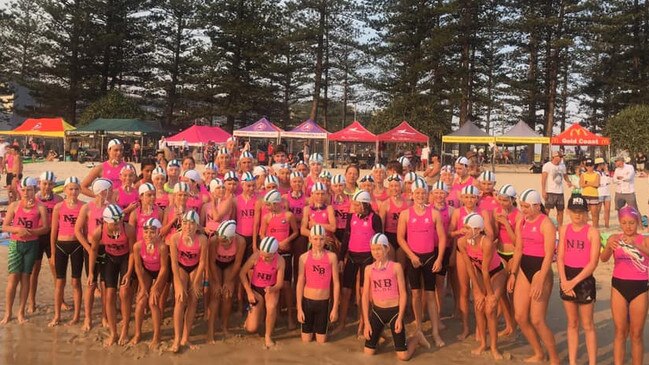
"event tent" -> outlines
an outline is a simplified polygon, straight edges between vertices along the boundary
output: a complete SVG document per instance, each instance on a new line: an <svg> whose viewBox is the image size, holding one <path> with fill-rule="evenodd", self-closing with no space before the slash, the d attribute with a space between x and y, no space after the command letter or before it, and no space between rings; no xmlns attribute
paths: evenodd
<svg viewBox="0 0 649 365"><path fill-rule="evenodd" d="M478 127L474 123L467 121L456 131L448 135L442 137L442 143L474 144L486 144L494 142L494 138Z"/></svg>
<svg viewBox="0 0 649 365"><path fill-rule="evenodd" d="M348 142L364 142L368 143L377 142L378 140L377 136L369 131L362 125L357 121L353 121L350 125L339 131L334 133L330 134L328 139L331 141Z"/></svg>
<svg viewBox="0 0 649 365"><path fill-rule="evenodd" d="M495 137L496 143L509 144L547 144L551 141L549 137L545 137L535 132L525 121L521 121L507 131L504 135Z"/></svg>
<svg viewBox="0 0 649 365"><path fill-rule="evenodd" d="M264 117L256 122L248 126L234 131L233 135L237 137L262 138L268 138L279 139L282 129L278 127Z"/></svg>
<svg viewBox="0 0 649 365"><path fill-rule="evenodd" d="M163 130L158 122L149 122L136 119L104 119L100 118L94 120L88 124L73 131L69 131L65 134L73 136L93 134L99 132L106 134L118 136L141 136L145 134L163 134Z"/></svg>
<svg viewBox="0 0 649 365"><path fill-rule="evenodd" d="M174 135L166 138L167 145L174 146L181 146L185 145L192 146L202 146L206 145L210 142L214 142L218 144L225 143L226 141L231 135L219 127L213 126L202 126L194 125Z"/></svg>
<svg viewBox="0 0 649 365"><path fill-rule="evenodd" d="M396 127L388 131L377 136L378 141L382 142L405 143L429 143L429 137L413 128L408 122L404 121Z"/></svg>
<svg viewBox="0 0 649 365"><path fill-rule="evenodd" d="M13 130L9 131L0 131L0 134L7 135L34 136L48 138L65 138L65 131L73 130L76 128L66 122L61 118L37 118L39 119L30 118L25 120L22 124Z"/></svg>
<svg viewBox="0 0 649 365"><path fill-rule="evenodd" d="M610 146L610 138L599 136L589 131L577 123L575 123L563 132L558 135L551 138L551 145L566 145L589 146Z"/></svg>
<svg viewBox="0 0 649 365"><path fill-rule="evenodd" d="M290 131L282 131L280 134L281 138L291 138L314 139L327 139L329 134L326 130L319 126L314 120L308 119Z"/></svg>

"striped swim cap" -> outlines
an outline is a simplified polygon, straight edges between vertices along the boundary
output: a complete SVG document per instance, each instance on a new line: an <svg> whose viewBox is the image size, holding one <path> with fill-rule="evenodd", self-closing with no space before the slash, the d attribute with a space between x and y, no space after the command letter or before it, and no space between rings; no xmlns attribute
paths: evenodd
<svg viewBox="0 0 649 365"><path fill-rule="evenodd" d="M161 175L166 177L167 174L166 174L165 170L161 167L156 167L152 172L152 177L154 176Z"/></svg>
<svg viewBox="0 0 649 365"><path fill-rule="evenodd" d="M206 164L204 168L204 171L209 171L207 170L213 171L217 171L218 169L216 165L212 162L210 162Z"/></svg>
<svg viewBox="0 0 649 365"><path fill-rule="evenodd" d="M218 236L229 238L231 238L235 236L236 232L236 222L233 220L228 220L221 222L216 232Z"/></svg>
<svg viewBox="0 0 649 365"><path fill-rule="evenodd" d="M404 167L409 167L411 165L410 161L407 157L403 156L402 156L397 159L397 161Z"/></svg>
<svg viewBox="0 0 649 365"><path fill-rule="evenodd" d="M119 221L123 218L123 212L122 208L115 204L110 204L103 210L102 217L105 223L115 223Z"/></svg>
<svg viewBox="0 0 649 365"><path fill-rule="evenodd" d="M371 203L371 196L368 191L360 190L355 193L352 198L355 201L363 203Z"/></svg>
<svg viewBox="0 0 649 365"><path fill-rule="evenodd" d="M378 163L373 166L372 171L381 170L386 170L386 167L382 164Z"/></svg>
<svg viewBox="0 0 649 365"><path fill-rule="evenodd" d="M181 166L181 164L179 160L175 159L171 160L170 160L167 165L167 168L172 167L176 167L180 168Z"/></svg>
<svg viewBox="0 0 649 365"><path fill-rule="evenodd" d="M64 186L66 186L69 184L75 184L80 185L80 181L76 176L72 176L65 179Z"/></svg>
<svg viewBox="0 0 649 365"><path fill-rule="evenodd" d="M264 186L272 185L273 183L276 187L279 183L277 176L273 175L267 175L264 181Z"/></svg>
<svg viewBox="0 0 649 365"><path fill-rule="evenodd" d="M282 201L282 199L281 195L278 190L273 189L273 190L268 191L263 198L264 202L269 203L278 203Z"/></svg>
<svg viewBox="0 0 649 365"><path fill-rule="evenodd" d="M173 192L176 193L185 192L183 193L188 193L190 192L190 188L188 184L184 182L179 182L174 185Z"/></svg>
<svg viewBox="0 0 649 365"><path fill-rule="evenodd" d="M473 195L478 196L480 195L480 191L474 186L472 185L468 185L461 189L461 195Z"/></svg>
<svg viewBox="0 0 649 365"><path fill-rule="evenodd" d="M376 233L371 239L370 241L370 245L380 245L384 246L389 247L390 244L388 239L386 235L382 233Z"/></svg>
<svg viewBox="0 0 649 365"><path fill-rule="evenodd" d="M279 243L276 238L271 236L267 236L262 239L259 247L260 251L265 253L272 254L276 253L277 252L279 247Z"/></svg>
<svg viewBox="0 0 649 365"><path fill-rule="evenodd" d="M120 174L124 172L133 172L134 174L136 173L136 169L133 165L129 164L124 165L120 171Z"/></svg>
<svg viewBox="0 0 649 365"><path fill-rule="evenodd" d="M322 164L323 162L323 156L318 153L314 153L309 157L309 161L310 165L312 163Z"/></svg>
<svg viewBox="0 0 649 365"><path fill-rule="evenodd" d="M510 184L506 184L502 186L501 187L498 192L498 195L505 196L512 198L516 198L516 191L514 187Z"/></svg>
<svg viewBox="0 0 649 365"><path fill-rule="evenodd" d="M450 165L446 165L442 167L440 172L450 173L453 174L454 172L454 167Z"/></svg>
<svg viewBox="0 0 649 365"><path fill-rule="evenodd" d="M248 151L243 151L240 156L239 160L246 159L254 159L254 157L252 153Z"/></svg>
<svg viewBox="0 0 649 365"><path fill-rule="evenodd" d="M228 152L227 148L223 147L219 149L217 155L229 155L229 150Z"/></svg>
<svg viewBox="0 0 649 365"><path fill-rule="evenodd" d="M200 220L200 218L197 212L192 209L189 210L183 214L182 219L184 221L188 221L192 222L196 224L199 224Z"/></svg>
<svg viewBox="0 0 649 365"><path fill-rule="evenodd" d="M466 226L468 226L472 228L484 228L484 221L482 217L478 214L474 213L471 213L464 217L463 224Z"/></svg>
<svg viewBox="0 0 649 365"><path fill-rule="evenodd" d="M228 171L224 176L224 181L234 180L235 181L239 181L239 180L235 172L233 171Z"/></svg>
<svg viewBox="0 0 649 365"><path fill-rule="evenodd" d="M157 229L160 229L162 226L161 222L158 219L154 218L149 218L143 223L143 227L145 228L149 227L153 227Z"/></svg>
<svg viewBox="0 0 649 365"><path fill-rule="evenodd" d="M479 176L479 181L483 181L496 182L496 178L495 174L491 171L483 171Z"/></svg>
<svg viewBox="0 0 649 365"><path fill-rule="evenodd" d="M332 176L332 175L329 171L325 170L324 170L320 173L319 177L324 179L331 180Z"/></svg>
<svg viewBox="0 0 649 365"><path fill-rule="evenodd" d="M224 187L224 185L223 181L217 178L216 178L211 181L210 182L209 187L210 191L213 191L219 188Z"/></svg>
<svg viewBox="0 0 649 365"><path fill-rule="evenodd" d="M244 172L241 176L240 180L243 182L252 182L256 179L255 178L252 173L248 172Z"/></svg>
<svg viewBox="0 0 649 365"><path fill-rule="evenodd" d="M297 171L293 171L290 175L290 179L299 178L299 179L303 179L303 176L301 172Z"/></svg>
<svg viewBox="0 0 649 365"><path fill-rule="evenodd" d="M43 171L45 172L41 173L40 178L41 181L46 181L55 182L56 180L56 178L53 172L49 171Z"/></svg>
<svg viewBox="0 0 649 365"><path fill-rule="evenodd" d="M424 189L426 192L428 189L428 187L426 183L423 179L416 179L411 186L411 191L414 192L419 189Z"/></svg>
<svg viewBox="0 0 649 365"><path fill-rule="evenodd" d="M394 181L403 182L403 178L398 174L393 174L387 177L387 181L390 182Z"/></svg>
<svg viewBox="0 0 649 365"><path fill-rule="evenodd" d="M322 191L326 191L327 189L328 188L324 184L320 182L316 182L311 188L311 192Z"/></svg>
<svg viewBox="0 0 649 365"><path fill-rule="evenodd" d="M404 177L404 182L412 182L420 178L419 177L415 172L408 172Z"/></svg>
<svg viewBox="0 0 649 365"><path fill-rule="evenodd" d="M337 185L338 184L345 184L346 182L346 180L344 176L340 174L335 174L331 179L331 184Z"/></svg>
<svg viewBox="0 0 649 365"><path fill-rule="evenodd" d="M141 185L140 185L138 189L138 194L141 195L147 192L155 192L156 189L155 188L152 183L145 183Z"/></svg>
<svg viewBox="0 0 649 365"><path fill-rule="evenodd" d="M463 165L468 167L469 161L466 157L458 157L460 158L456 159L455 164Z"/></svg>
<svg viewBox="0 0 649 365"><path fill-rule="evenodd" d="M437 190L441 190L447 193L449 192L449 186L442 181L440 180L433 184L431 189L432 191Z"/></svg>
<svg viewBox="0 0 649 365"><path fill-rule="evenodd" d="M537 190L531 189L527 189L522 193L520 197L521 201L530 204L541 204L542 200L540 195Z"/></svg>
<svg viewBox="0 0 649 365"><path fill-rule="evenodd" d="M258 177L258 176L267 175L268 172L266 167L264 166L255 166L253 170L253 176Z"/></svg>
<svg viewBox="0 0 649 365"><path fill-rule="evenodd" d="M108 142L107 149L109 150L113 147L115 146L120 147L122 146L122 142L118 139L113 139Z"/></svg>
<svg viewBox="0 0 649 365"><path fill-rule="evenodd" d="M361 183L367 182L374 183L374 177L373 179L372 175L365 175L358 181Z"/></svg>
<svg viewBox="0 0 649 365"><path fill-rule="evenodd" d="M20 185L22 188L35 187L37 186L37 180L31 177L25 177L21 180Z"/></svg>
<svg viewBox="0 0 649 365"><path fill-rule="evenodd" d="M323 226L318 224L315 224L310 230L310 235L313 236L326 236L326 232Z"/></svg>

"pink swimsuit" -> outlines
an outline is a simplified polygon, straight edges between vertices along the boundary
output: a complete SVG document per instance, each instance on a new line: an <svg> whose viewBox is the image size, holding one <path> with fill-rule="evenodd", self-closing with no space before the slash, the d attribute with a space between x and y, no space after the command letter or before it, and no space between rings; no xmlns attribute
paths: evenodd
<svg viewBox="0 0 649 365"><path fill-rule="evenodd" d="M75 236L75 225L79 215L80 210L84 203L79 202L78 201L75 208L69 208L65 200L61 205L59 211L58 232L58 236Z"/></svg>
<svg viewBox="0 0 649 365"><path fill-rule="evenodd" d="M370 213L365 218L361 218L356 214L352 215L350 225L349 252L356 253L364 253L371 252L370 245L370 240L376 232L373 230L372 223L374 213Z"/></svg>
<svg viewBox="0 0 649 365"><path fill-rule="evenodd" d="M125 192L121 186L118 189L118 193L117 204L123 209L125 209L131 204L138 201L138 192L136 189L132 188L130 192ZM125 220L128 221L129 215L125 215Z"/></svg>
<svg viewBox="0 0 649 365"><path fill-rule="evenodd" d="M313 258L312 251L308 250L307 256L304 269L305 271L305 287L313 289L329 289L332 278L332 270L327 251L323 251L321 258L317 260Z"/></svg>
<svg viewBox="0 0 649 365"><path fill-rule="evenodd" d="M350 215L349 211L351 203L349 196L343 194L343 200L338 203L332 195L331 204L334 209L336 221L336 229L345 229Z"/></svg>
<svg viewBox="0 0 649 365"><path fill-rule="evenodd" d="M288 208L295 216L298 224L302 221L303 209L306 204L306 195L302 193L299 198L293 197L292 193L287 193L284 197L288 202Z"/></svg>
<svg viewBox="0 0 649 365"><path fill-rule="evenodd" d="M438 238L435 223L432 218L432 208L428 205L422 215L417 215L413 207L409 207L409 218L407 228L407 237L408 245L413 252L419 254L426 254L431 253L436 249L438 242Z"/></svg>
<svg viewBox="0 0 649 365"><path fill-rule="evenodd" d="M161 265L161 260L157 243L153 243L154 249L150 255L147 251L146 247L147 245L142 241L141 246L140 254L142 261L143 265L145 269L151 272L159 272Z"/></svg>
<svg viewBox="0 0 649 365"><path fill-rule="evenodd" d="M236 229L236 233L242 236L249 237L253 236L253 228L255 208L256 198L253 194L248 200L245 200L243 195L239 195L236 199L237 208L236 211L236 218L237 224Z"/></svg>
<svg viewBox="0 0 649 365"><path fill-rule="evenodd" d="M467 254L469 258L476 268L480 270L482 269L483 257L482 242L476 242L474 245L467 243L466 248ZM501 266L501 261L500 256L497 255L496 250L492 250L494 251L490 262L489 261L488 271L492 271L497 268Z"/></svg>
<svg viewBox="0 0 649 365"><path fill-rule="evenodd" d="M505 225L497 223L499 228L498 235L499 240L503 244L514 244L514 237L510 237ZM511 212L507 214L507 219L514 232L516 227L516 222L519 212L518 208L514 208ZM500 214L504 211L501 207L495 209L495 213Z"/></svg>
<svg viewBox="0 0 649 365"><path fill-rule="evenodd" d="M278 254L275 254L271 262L269 263L263 260L262 256L259 255L258 259L254 266L251 280L251 284L254 286L262 289L268 287L275 285L277 281L278 263Z"/></svg>
<svg viewBox="0 0 649 365"><path fill-rule="evenodd" d="M197 235L193 239L193 244L189 246L185 243L184 236L181 235L179 239L177 244L178 258L178 263L182 266L189 268L195 267L199 263L200 257L200 243Z"/></svg>
<svg viewBox="0 0 649 365"><path fill-rule="evenodd" d="M111 181L113 189L117 189L121 187L122 184L120 178L120 173L122 169L127 165L124 161L120 162L117 166L113 166L106 160L102 165L102 177Z"/></svg>
<svg viewBox="0 0 649 365"><path fill-rule="evenodd" d="M125 229L123 223L120 226L119 236L116 238L108 236L106 226L102 227L101 245L105 245L105 252L113 257L117 257L125 255L129 252L128 238L125 233Z"/></svg>
<svg viewBox="0 0 649 365"><path fill-rule="evenodd" d="M27 229L38 229L41 225L40 219L40 215L37 204L28 210L24 210L22 206L23 205L22 201L19 201L13 218L12 225L14 227L23 227ZM35 240L39 237L35 235L23 236L19 236L13 232L10 236L11 239L17 241L31 241Z"/></svg>
<svg viewBox="0 0 649 365"><path fill-rule="evenodd" d="M216 251L216 256L215 261L223 263L230 263L234 261L236 257L237 249L237 245L233 242L227 247L222 246L224 245L218 244Z"/></svg>
<svg viewBox="0 0 649 365"><path fill-rule="evenodd" d="M399 297L399 288L397 276L394 271L394 262L389 261L384 269L377 269L374 263L371 267L370 277L371 293L371 297L373 301L382 301L398 299Z"/></svg>
<svg viewBox="0 0 649 365"><path fill-rule="evenodd" d="M159 208L163 211L168 207L170 203L169 199L169 195L166 193L164 193L159 196L156 196L155 203Z"/></svg>
<svg viewBox="0 0 649 365"><path fill-rule="evenodd" d="M401 206L396 206L392 198L389 198L389 206L386 213L385 222L384 228L385 232L392 233L396 234L400 213L408 208L408 204L403 200Z"/></svg>
<svg viewBox="0 0 649 365"><path fill-rule="evenodd" d="M147 214L142 214L142 210L141 206L138 210L136 225L136 237L138 241L142 240L144 231L143 226L146 221L151 218L159 218L159 209L154 203L151 213Z"/></svg>
<svg viewBox="0 0 649 365"><path fill-rule="evenodd" d="M286 213L282 212L282 213L276 215L274 214L271 216L267 224L266 235L274 237L279 242L281 242L287 238L290 234L290 224L286 217Z"/></svg>
<svg viewBox="0 0 649 365"><path fill-rule="evenodd" d="M534 222L530 222L526 219L523 221L522 226L523 254L524 255L536 257L545 257L544 238L543 234L541 231L541 225L547 217L541 213Z"/></svg>
<svg viewBox="0 0 649 365"><path fill-rule="evenodd" d="M615 263L614 264L613 277L618 279L627 280L649 280L649 271L643 271L634 265L631 257L619 246L614 252ZM639 260L646 268L649 264L649 256L646 255L638 250L640 253ZM633 242L625 242L628 244L635 246L642 245L644 238L642 235L638 235Z"/></svg>

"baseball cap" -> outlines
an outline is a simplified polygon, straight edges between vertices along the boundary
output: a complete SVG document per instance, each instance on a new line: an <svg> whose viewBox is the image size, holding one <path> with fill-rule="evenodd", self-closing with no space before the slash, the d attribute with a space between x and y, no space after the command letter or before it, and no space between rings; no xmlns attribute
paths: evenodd
<svg viewBox="0 0 649 365"><path fill-rule="evenodd" d="M581 211L583 212L588 211L588 205L585 199L580 195L572 195L568 202L568 209L572 211Z"/></svg>
<svg viewBox="0 0 649 365"><path fill-rule="evenodd" d="M593 166L594 164L594 163L593 159L589 158L588 158L584 160L585 165L588 166Z"/></svg>
<svg viewBox="0 0 649 365"><path fill-rule="evenodd" d="M604 159L604 158L599 157L595 159L594 162L597 165L606 163Z"/></svg>

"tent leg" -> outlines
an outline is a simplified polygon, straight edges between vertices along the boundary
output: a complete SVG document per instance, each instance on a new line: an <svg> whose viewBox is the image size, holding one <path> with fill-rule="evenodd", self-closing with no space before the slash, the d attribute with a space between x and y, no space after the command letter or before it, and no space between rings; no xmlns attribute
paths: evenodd
<svg viewBox="0 0 649 365"><path fill-rule="evenodd" d="M379 149L379 143L377 140L375 143L375 164L379 164L381 161L380 162Z"/></svg>

